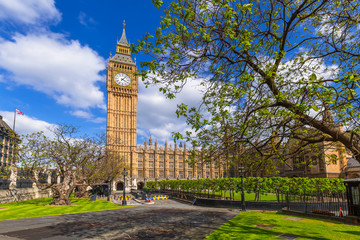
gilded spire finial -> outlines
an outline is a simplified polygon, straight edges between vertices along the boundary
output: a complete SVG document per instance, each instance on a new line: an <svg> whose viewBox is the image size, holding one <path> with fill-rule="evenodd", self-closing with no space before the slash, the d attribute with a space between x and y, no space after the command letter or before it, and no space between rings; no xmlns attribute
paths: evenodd
<svg viewBox="0 0 360 240"><path fill-rule="evenodd" d="M123 31L120 41L117 41L122 44L128 45L128 42L126 38L125 28L126 26L125 21L124 19L123 26Z"/></svg>

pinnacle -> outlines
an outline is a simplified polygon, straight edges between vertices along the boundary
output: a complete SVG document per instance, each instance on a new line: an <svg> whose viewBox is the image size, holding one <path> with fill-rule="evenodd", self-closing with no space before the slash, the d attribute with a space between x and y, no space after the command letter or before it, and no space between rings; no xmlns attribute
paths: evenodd
<svg viewBox="0 0 360 240"><path fill-rule="evenodd" d="M123 31L122 36L120 40L119 42L118 40L118 43L128 45L128 42L126 37L125 28L126 26L125 21L124 19L123 26Z"/></svg>

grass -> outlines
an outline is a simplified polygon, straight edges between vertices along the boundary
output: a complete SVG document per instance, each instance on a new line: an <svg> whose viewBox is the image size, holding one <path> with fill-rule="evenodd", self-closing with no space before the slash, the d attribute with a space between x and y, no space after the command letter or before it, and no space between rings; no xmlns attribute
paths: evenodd
<svg viewBox="0 0 360 240"><path fill-rule="evenodd" d="M26 201L22 201L4 204L0 204L0 221L5 220L25 218L39 217L46 216L67 214L99 211L115 209L125 208L130 206L123 207L113 203L108 202L104 199L98 199L95 201L91 201L88 199L79 199L71 198L72 206L46 206L51 202L52 198L43 198L41 199L37 199Z"/></svg>
<svg viewBox="0 0 360 240"><path fill-rule="evenodd" d="M225 239L244 239L248 240L263 239L282 239L277 237L282 234L289 234L298 236L297 240L311 239L314 240L351 240L360 239L360 226L348 225L332 221L323 220L307 217L299 221L285 220L289 215L273 212L264 212L253 211L241 213L205 238L206 240ZM273 229L269 229L254 227L259 224L268 225L273 225Z"/></svg>
<svg viewBox="0 0 360 240"><path fill-rule="evenodd" d="M275 194L260 194L260 201L277 201L277 199ZM246 192L244 193L245 201L254 201L255 199L255 193L248 193ZM241 200L241 192L237 192L239 193L235 193L234 198L236 200ZM228 190L226 193L226 197L230 197L230 193ZM215 192L215 196L216 195L220 196L220 192ZM212 194L213 193L210 193L210 197Z"/></svg>

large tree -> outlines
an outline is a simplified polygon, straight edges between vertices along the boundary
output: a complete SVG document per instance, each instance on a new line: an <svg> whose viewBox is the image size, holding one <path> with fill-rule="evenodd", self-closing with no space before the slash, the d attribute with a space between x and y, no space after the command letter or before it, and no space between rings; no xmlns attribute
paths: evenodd
<svg viewBox="0 0 360 240"><path fill-rule="evenodd" d="M141 63L143 80L148 84L161 84L160 90L170 98L174 97L190 79L197 79L205 90L202 105L196 109L183 104L178 106L177 114L186 117L188 122L196 132L196 137L199 144L206 144L213 150L223 149L228 151L240 142L246 149L253 148L263 157L277 155L282 156L294 149L293 153L304 151L310 146L322 142L340 142L360 161L359 89L360 25L360 3L355 0L301 0L297 1L285 0L180 0L168 1L152 0L156 7L161 9L164 13L161 23L154 36L147 34L132 48L135 53L145 53L153 58L149 61ZM302 147L287 147L286 151L282 150L290 139L298 139ZM176 138L184 138L178 132ZM188 132L187 137L191 139L192 133Z"/></svg>
<svg viewBox="0 0 360 240"><path fill-rule="evenodd" d="M111 193L111 185L114 180L121 175L121 173L124 168L124 163L123 158L119 157L118 153L107 148L105 148L105 141L98 142L99 138L95 138L97 139L93 142L98 146L97 150L101 151L96 154L98 157L91 158L87 161L82 163L77 169L77 181L75 195L76 198L85 198L89 197L86 191L88 187L96 186L95 185L107 183L109 186L109 190ZM100 139L104 139L103 137Z"/></svg>
<svg viewBox="0 0 360 240"><path fill-rule="evenodd" d="M71 202L69 198L77 184L88 184L92 181L88 179L104 180L104 174L99 173L100 169L99 165L106 160L106 154L104 142L95 138L90 138L86 136L78 136L76 127L68 125L60 125L52 129L54 137L46 137L42 132L30 134L23 137L22 141L16 149L17 155L21 165L30 175L31 180L35 183L39 189L51 189L53 199L50 205L70 205ZM51 176L52 180L42 179L47 177Z"/></svg>

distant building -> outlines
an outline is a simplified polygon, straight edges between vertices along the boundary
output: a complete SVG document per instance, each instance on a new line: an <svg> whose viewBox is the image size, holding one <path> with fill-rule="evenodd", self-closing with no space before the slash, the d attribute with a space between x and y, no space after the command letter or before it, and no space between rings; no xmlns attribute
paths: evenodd
<svg viewBox="0 0 360 240"><path fill-rule="evenodd" d="M321 142L316 144L316 146L313 146L303 153L293 157L288 160L286 165L285 163L280 170L280 176L291 177L331 178L345 177L345 170L347 162L348 157L347 156L345 147L342 144L338 143Z"/></svg>
<svg viewBox="0 0 360 240"><path fill-rule="evenodd" d="M280 172L280 176L293 177L306 177L329 178L334 178L345 177L345 170L349 156L345 146L339 142L334 142L322 141L314 144L306 145L303 150L293 157L284 165ZM336 128L340 131L342 131L342 126L335 124L331 113L325 104L325 109L322 114L322 121L332 127ZM305 133L308 135L317 136L316 133L310 128L300 127L300 135ZM304 144L297 140L291 139L291 141L294 146ZM324 135L319 133L318 137L322 137Z"/></svg>
<svg viewBox="0 0 360 240"><path fill-rule="evenodd" d="M347 179L360 178L360 164L355 158L351 158L347 161L347 165L345 169L345 174Z"/></svg>
<svg viewBox="0 0 360 240"><path fill-rule="evenodd" d="M15 136L13 131L5 121L4 121L2 116L0 114L0 169L2 170L7 166L11 165L12 162L13 164L15 158L13 154L13 147L15 140Z"/></svg>
<svg viewBox="0 0 360 240"><path fill-rule="evenodd" d="M155 140L154 144L150 136L149 143L148 145L146 140L143 145L138 145L136 149L132 154L132 169L133 177L136 177L138 184L138 188L142 186L146 180L179 179L210 178L220 178L224 176L222 166L216 165L215 161L207 162L203 162L201 151L197 151L196 163L192 164L189 164L191 155L190 149L187 149L186 144L178 146L175 142L174 146L168 145L166 141L164 146L159 146Z"/></svg>
<svg viewBox="0 0 360 240"><path fill-rule="evenodd" d="M116 49L116 53L110 57L107 69L107 78L106 82L107 90L107 148L114 151L125 164L128 173L127 188L142 188L147 180L164 179L208 178L215 178L222 177L221 168L216 168L214 164L210 163L203 164L199 162L193 166L189 166L187 162L189 158L190 154L186 146L181 147L176 144L172 147L165 142L165 146L158 146L156 141L153 145L151 137L148 145L146 140L143 145L137 145L136 140L137 107L138 91L138 76L133 73L137 72L136 62L131 57L130 45L127 40L125 32L125 22L121 39L117 42ZM115 189L119 190L123 190L123 181L120 177L115 185Z"/></svg>

